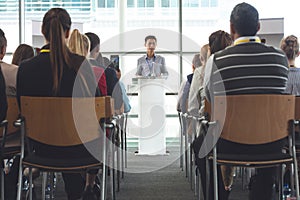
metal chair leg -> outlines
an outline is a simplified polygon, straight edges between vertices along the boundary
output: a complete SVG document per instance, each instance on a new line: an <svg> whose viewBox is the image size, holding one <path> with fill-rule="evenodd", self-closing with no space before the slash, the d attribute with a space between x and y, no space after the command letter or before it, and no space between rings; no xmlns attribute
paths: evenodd
<svg viewBox="0 0 300 200"><path fill-rule="evenodd" d="M112 163L111 164L110 170L111 174L110 172L111 186L111 192L112 200L116 199L115 198L115 143L113 142L115 139L115 130L112 130L110 147L112 148L110 148L111 154L111 159L110 159Z"/></svg>
<svg viewBox="0 0 300 200"><path fill-rule="evenodd" d="M189 152L190 150L189 155L189 177L191 190L193 190L193 168L192 170L193 166L193 160L192 155L193 157L192 152L192 147L193 146L189 145Z"/></svg>
<svg viewBox="0 0 300 200"><path fill-rule="evenodd" d="M183 172L183 152L184 154L183 149L183 138L182 123L182 113L180 112L178 112L179 121L180 125L180 134L179 132L180 136L180 167L182 170Z"/></svg>
<svg viewBox="0 0 300 200"><path fill-rule="evenodd" d="M104 123L103 130L104 130L103 133L103 143L102 145L103 147L102 151L103 151L102 155L103 159L103 166L102 175L101 192L101 200L106 200L106 185L107 169L107 157L106 153L107 155L106 148L107 141L106 132L106 128L108 127L106 123Z"/></svg>
<svg viewBox="0 0 300 200"><path fill-rule="evenodd" d="M121 143L120 141L121 147L121 151L120 149L121 153L121 177L123 180L124 176L124 161L125 163L124 156L124 152L125 154L124 149L124 129L123 131L124 127L124 114L123 114L120 120L120 131Z"/></svg>
<svg viewBox="0 0 300 200"><path fill-rule="evenodd" d="M128 115L129 114L125 113L124 126L124 137L125 141L124 139L125 147L125 168L127 168L127 123Z"/></svg>
<svg viewBox="0 0 300 200"><path fill-rule="evenodd" d="M32 169L33 168L29 167L29 200L32 200L33 193L32 195L33 191L33 186L32 173Z"/></svg>
<svg viewBox="0 0 300 200"><path fill-rule="evenodd" d="M217 165L217 155L216 157L217 153L216 155L217 152L216 147L214 147L213 152L213 167L214 183L214 200L218 200L218 180Z"/></svg>
<svg viewBox="0 0 300 200"><path fill-rule="evenodd" d="M3 163L1 163L1 169L0 167L1 173L1 200L5 200L4 197L4 191L5 193L4 186L4 172L5 174L3 167L2 168Z"/></svg>

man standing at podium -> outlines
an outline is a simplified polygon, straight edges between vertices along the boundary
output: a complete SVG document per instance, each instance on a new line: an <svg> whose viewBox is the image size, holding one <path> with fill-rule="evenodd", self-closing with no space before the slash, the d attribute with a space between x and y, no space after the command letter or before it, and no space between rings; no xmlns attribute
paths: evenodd
<svg viewBox="0 0 300 200"><path fill-rule="evenodd" d="M144 44L147 49L147 54L138 59L137 66L137 70L136 75L139 76L145 76L143 77L151 76L156 77L163 76L167 76L168 74L165 63L165 58L159 55L155 55L155 49L157 45L157 41L156 37L152 35L149 35L145 37L145 44Z"/></svg>

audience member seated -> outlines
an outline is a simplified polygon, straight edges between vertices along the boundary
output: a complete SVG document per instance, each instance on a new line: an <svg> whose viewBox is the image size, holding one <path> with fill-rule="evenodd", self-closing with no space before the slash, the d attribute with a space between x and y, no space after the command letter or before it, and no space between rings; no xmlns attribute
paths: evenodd
<svg viewBox="0 0 300 200"><path fill-rule="evenodd" d="M5 33L0 28L0 63L2 67L2 72L5 80L6 88L6 95L9 96L15 96L16 94L16 79L18 68L18 66L11 64L6 63L2 61L6 53L7 41L6 36L5 38Z"/></svg>
<svg viewBox="0 0 300 200"><path fill-rule="evenodd" d="M35 49L29 45L25 44L20 44L17 48L13 54L12 63L13 64L19 66L22 61L28 59L29 59L35 56Z"/></svg>
<svg viewBox="0 0 300 200"><path fill-rule="evenodd" d="M289 69L287 85L286 90L285 92L288 94L292 94L298 96L300 96L300 85L299 81L300 77L300 68L296 67L295 62L296 59L299 55L299 42L296 36L292 35L289 35L281 40L280 47L286 55L288 60L289 65ZM284 183L290 184L290 171L289 167L288 167L284 176ZM299 127L298 126L295 133L299 133L295 135L297 141L300 141L299 131ZM298 156L297 161L298 159L298 170L300 166L300 161L299 163L300 158Z"/></svg>
<svg viewBox="0 0 300 200"><path fill-rule="evenodd" d="M200 92L203 91L203 76L206 62L208 57L210 53L209 44L203 45L200 51L200 61L202 64L202 66L195 69L194 71L193 80L191 83L190 90L188 98L188 113L193 116L199 116L199 115L201 112L201 110L199 111L201 103L200 96Z"/></svg>
<svg viewBox="0 0 300 200"><path fill-rule="evenodd" d="M89 38L85 35L81 34L78 30L79 29L74 29L71 34L70 38L68 42L68 46L71 52L75 53L79 55L87 57L88 53L89 55L90 46L90 42ZM105 77L104 69L100 67L94 66L91 63L93 71L94 71L95 77L102 96L106 96L107 94L106 75Z"/></svg>
<svg viewBox="0 0 300 200"><path fill-rule="evenodd" d="M300 96L300 84L299 80L300 76L300 68L296 67L295 62L296 59L299 55L299 43L297 37L293 35L290 35L284 38L283 38L281 42L280 47L286 55L288 60L289 66L289 71L287 84L286 93L291 94L298 96Z"/></svg>
<svg viewBox="0 0 300 200"><path fill-rule="evenodd" d="M116 71L113 68L109 67L110 62L103 58L100 52L99 53L100 47L100 38L94 33L89 32L84 34L89 38L90 42L90 50L89 59L90 63L94 66L101 67L105 70L106 81L107 89L107 95L113 97L114 101L115 110L120 110L123 104L122 93L122 91L118 82L119 81L116 75ZM104 59L100 60L100 57ZM103 65L100 64L102 63Z"/></svg>
<svg viewBox="0 0 300 200"><path fill-rule="evenodd" d="M124 106L124 113L126 113L130 112L131 108L130 102L128 97L127 94L126 89L124 84L121 80L121 72L120 68L116 68L116 70L117 78L119 79L119 83L122 90L122 95Z"/></svg>
<svg viewBox="0 0 300 200"><path fill-rule="evenodd" d="M252 5L245 3L240 3L234 7L230 17L230 29L231 35L234 40L234 45L216 53L210 57L207 63L204 76L204 80L205 96L208 101L213 101L214 96L221 95L256 94L284 94L288 75L288 62L283 52L273 47L262 44L256 34L260 30L259 16L258 11ZM276 167L265 168L257 169L250 192L250 200L269 200L273 199L273 190L274 180L276 173ZM285 147L286 141L280 140L269 144L262 149L259 145L249 145L249 147L242 149L234 143L219 138L217 145L218 152L229 153L233 151L236 153L247 154L250 152L258 152L281 153L277 151L278 147ZM228 199L228 194L224 193L224 188L223 181L219 179L219 191L221 199ZM218 172L220 175L220 167L218 167ZM271 64L273 67L269 67Z"/></svg>
<svg viewBox="0 0 300 200"><path fill-rule="evenodd" d="M89 94L94 93L93 96L101 96L91 68L91 67L84 57L70 52L66 44L66 39L69 37L71 24L71 19L67 11L61 8L51 8L44 16L42 24L42 33L46 40L47 44L43 46L39 55L29 60L22 62L19 67L17 79L17 95L19 102L21 96L70 97L85 97ZM84 192L83 199L87 199L91 200L99 198L100 192L95 190L94 185L85 185L84 178L80 173L63 173L63 177L65 185L65 190L69 200L81 199ZM84 157L90 153L83 147L82 150L75 153L71 147L65 149L65 154L70 157L79 158ZM76 76L80 73L82 74L81 79L86 82L86 91L82 89L74 89ZM41 149L38 142L31 141L33 147L36 153L41 156L50 154L47 149ZM52 155L54 158L59 155Z"/></svg>

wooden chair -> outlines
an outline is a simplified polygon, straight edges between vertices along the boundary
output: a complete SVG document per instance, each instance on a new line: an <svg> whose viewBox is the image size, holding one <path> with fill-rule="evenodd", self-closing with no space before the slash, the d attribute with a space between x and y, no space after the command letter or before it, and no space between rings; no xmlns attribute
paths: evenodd
<svg viewBox="0 0 300 200"><path fill-rule="evenodd" d="M21 98L22 120L15 124L21 125L22 141L21 164L30 168L30 178L29 176L30 185L32 185L32 177L31 168L38 168L43 171L51 172L74 171L82 171L87 169L103 167L102 188L101 199L105 200L106 180L106 166L107 162L106 153L106 122L103 122L103 130L100 126L100 119L105 118L111 118L112 114L110 112L111 106L105 103L109 101L109 97L83 98L59 97L22 97ZM78 158L74 157L64 156L64 152L68 149L72 148L76 152L80 152L84 149L87 150L86 156ZM39 155L39 149L32 150L31 146L33 141L43 147L50 147L47 154ZM28 153L24 156L24 140L26 140L27 149ZM21 184L19 184L18 193L18 199L20 198L21 188ZM32 189L30 186L30 200L32 197ZM21 177L19 177L19 183L21 183ZM59 155L57 157L52 154Z"/></svg>
<svg viewBox="0 0 300 200"><path fill-rule="evenodd" d="M230 165L246 167L265 167L276 166L284 164L292 164L295 170L293 171L297 172L297 163L294 140L292 140L294 132L295 102L295 97L291 95L233 95L229 96L217 96L214 100L213 114L212 118L214 121L210 123L211 129L207 134L213 134L213 138L217 141L219 137L226 140L244 145L251 144L265 144L285 138L289 138L289 149L288 153L284 153L271 157L261 152L259 155L251 156L243 154L237 154L238 150L237 150L231 154L223 154L217 153L217 145L214 146L213 151L214 192L215 200L218 200L217 164L226 165ZM299 192L298 173L294 173L294 178L295 184L292 183L295 187L297 198L299 198Z"/></svg>

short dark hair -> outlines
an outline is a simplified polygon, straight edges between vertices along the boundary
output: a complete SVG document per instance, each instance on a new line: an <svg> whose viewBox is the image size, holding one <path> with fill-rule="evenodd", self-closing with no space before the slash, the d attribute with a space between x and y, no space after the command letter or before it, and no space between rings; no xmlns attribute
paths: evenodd
<svg viewBox="0 0 300 200"><path fill-rule="evenodd" d="M96 34L91 32L88 32L84 34L89 38L90 42L90 50L88 51L92 52L93 50L94 49L95 49L97 45L100 45L100 39Z"/></svg>
<svg viewBox="0 0 300 200"><path fill-rule="evenodd" d="M5 36L5 34L1 28L0 31L0 48L5 47L3 46L7 46L7 40Z"/></svg>
<svg viewBox="0 0 300 200"><path fill-rule="evenodd" d="M145 37L145 45L149 39L154 39L157 43L157 38L153 35L149 35Z"/></svg>
<svg viewBox="0 0 300 200"><path fill-rule="evenodd" d="M253 36L257 33L259 25L259 15L257 10L251 5L244 2L243 3L237 4L234 8L232 12L231 11L230 21L233 25L237 33L241 36Z"/></svg>

